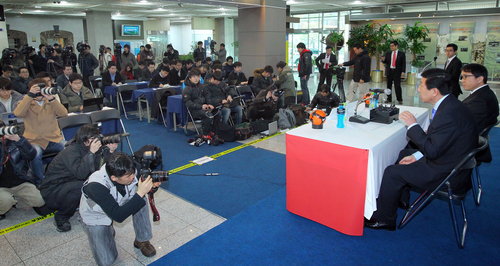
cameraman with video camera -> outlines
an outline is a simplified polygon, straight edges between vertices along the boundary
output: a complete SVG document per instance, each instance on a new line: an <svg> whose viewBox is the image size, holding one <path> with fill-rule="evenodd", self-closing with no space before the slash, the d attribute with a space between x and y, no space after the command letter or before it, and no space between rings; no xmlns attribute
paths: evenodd
<svg viewBox="0 0 500 266"><path fill-rule="evenodd" d="M64 68L64 64L62 59L59 55L58 57L56 50L50 46L48 46L47 48L46 46L47 52L47 56L48 60L47 61L49 65L47 72L52 73L56 72L56 76L62 75Z"/></svg>
<svg viewBox="0 0 500 266"><path fill-rule="evenodd" d="M46 172L46 176L39 187L41 194L47 205L47 207L57 211L54 218L57 231L62 232L66 232L71 230L71 225L69 220L74 214L80 202L82 185L91 174L100 169L117 147L117 143L102 145L100 138L101 134L99 128L93 125L83 125L76 133L65 149L58 154L49 165Z"/></svg>
<svg viewBox="0 0 500 266"><path fill-rule="evenodd" d="M67 116L67 110L55 97L59 91L54 88L50 88L50 81L46 83L46 79L37 78L29 83L30 90L24 98L19 102L17 107L14 111L15 116L23 118L25 127L24 135L37 151L36 157L32 160L31 164L33 173L36 178L38 183L44 179L43 171L42 154L47 153L58 152L64 149L64 145L66 142L63 138L57 122L57 117L62 117ZM42 92L40 86L44 87Z"/></svg>
<svg viewBox="0 0 500 266"><path fill-rule="evenodd" d="M148 241L153 237L147 201L145 195L159 186L160 182L153 183L152 178L148 176L143 182L137 174L136 164L130 156L122 152L115 152L110 157L107 163L96 172L92 174L84 184L79 209L82 220L82 226L88 237L89 243L95 260L98 265L110 265L114 263L118 256L114 234L113 221L120 223L132 215L135 236L134 247L140 249L142 254L147 257L155 256L156 252L155 247Z"/></svg>
<svg viewBox="0 0 500 266"><path fill-rule="evenodd" d="M83 83L85 87L90 88L91 86L90 84L89 77L94 75L94 68L95 70L99 66L99 62L95 56L91 53L90 52L91 48L90 45L86 44L78 43L77 48L80 53L78 61L80 65L81 70L83 77Z"/></svg>
<svg viewBox="0 0 500 266"><path fill-rule="evenodd" d="M226 58L227 52L225 48L225 44L221 42L219 51L216 51L218 50L214 48L211 54L215 54L217 57L219 61L224 62L226 61ZM212 44L211 47L212 49ZM214 40L213 42L215 42Z"/></svg>
<svg viewBox="0 0 500 266"><path fill-rule="evenodd" d="M276 85L271 85L265 90L260 91L256 97L254 101L249 108L248 112L250 120L267 119L272 119L278 110L278 103L280 96L280 92Z"/></svg>

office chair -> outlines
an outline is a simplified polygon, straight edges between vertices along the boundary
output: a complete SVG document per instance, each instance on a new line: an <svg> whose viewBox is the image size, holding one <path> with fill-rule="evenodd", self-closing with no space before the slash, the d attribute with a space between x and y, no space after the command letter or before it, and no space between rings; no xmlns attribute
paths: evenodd
<svg viewBox="0 0 500 266"><path fill-rule="evenodd" d="M468 191L453 194L449 180L464 170L467 171L472 170L475 166L476 162L474 158L477 153L483 150L487 147L488 143L487 139L480 136L479 139L477 148L465 156L443 181L433 191L425 190L412 204L397 227L401 230L403 228L418 214L435 198L439 196L449 199L449 206L457 243L459 248L463 248L464 246L466 232L468 224L467 223L465 205L465 198ZM460 233L454 205L454 202L460 202L463 218L463 225Z"/></svg>
<svg viewBox="0 0 500 266"><path fill-rule="evenodd" d="M77 115L72 115L64 117L59 118L57 121L63 135L63 138L67 141L68 141L73 138L77 130L82 126L88 124L92 124L91 120L89 115L85 114L79 114Z"/></svg>
<svg viewBox="0 0 500 266"><path fill-rule="evenodd" d="M131 94L132 90L133 91L137 89L136 85L120 85L122 86L118 86L117 98L118 104L117 102L118 107L118 111L120 115L120 110L122 107L124 115L127 120L131 120L128 117L127 112L125 108L125 103L131 103L131 95L127 98L129 99L124 99L123 94L124 93Z"/></svg>

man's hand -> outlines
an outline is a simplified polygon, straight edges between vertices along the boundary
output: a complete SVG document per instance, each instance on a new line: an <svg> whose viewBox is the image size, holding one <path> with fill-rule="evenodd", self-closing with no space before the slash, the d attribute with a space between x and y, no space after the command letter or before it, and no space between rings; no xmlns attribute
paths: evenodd
<svg viewBox="0 0 500 266"><path fill-rule="evenodd" d="M232 102L233 99L232 98L230 95L228 95L227 100L228 102Z"/></svg>
<svg viewBox="0 0 500 266"><path fill-rule="evenodd" d="M331 66L333 64L330 62L326 64L329 66Z"/></svg>
<svg viewBox="0 0 500 266"><path fill-rule="evenodd" d="M208 103L208 108L209 110L213 110L214 108L214 106L209 104Z"/></svg>
<svg viewBox="0 0 500 266"><path fill-rule="evenodd" d="M159 87L162 88L165 86L162 84L160 84Z"/></svg>
<svg viewBox="0 0 500 266"><path fill-rule="evenodd" d="M414 155L409 155L411 156L407 156L402 159L399 163L399 164L406 165L413 163L417 161Z"/></svg>
<svg viewBox="0 0 500 266"><path fill-rule="evenodd" d="M312 110L312 108L311 107L307 107L306 110L307 112Z"/></svg>
<svg viewBox="0 0 500 266"><path fill-rule="evenodd" d="M140 179L138 184L138 188L136 193L140 196L143 197L152 189L153 185L152 179L149 175L145 180L144 182Z"/></svg>
<svg viewBox="0 0 500 266"><path fill-rule="evenodd" d="M56 98L52 95L49 95L42 93L42 96L46 99L44 100L51 101Z"/></svg>
<svg viewBox="0 0 500 266"><path fill-rule="evenodd" d="M269 90L266 96L266 99L270 99L272 96L272 92L270 91Z"/></svg>
<svg viewBox="0 0 500 266"><path fill-rule="evenodd" d="M279 98L273 94L272 97L272 98L275 102L278 101Z"/></svg>
<svg viewBox="0 0 500 266"><path fill-rule="evenodd" d="M20 140L20 136L16 134L12 135L4 135L6 139L13 141L17 141L16 142Z"/></svg>
<svg viewBox="0 0 500 266"><path fill-rule="evenodd" d="M47 62L50 63L54 63L55 61L51 59L48 59Z"/></svg>
<svg viewBox="0 0 500 266"><path fill-rule="evenodd" d="M405 73L403 71L401 74L401 78L404 78L405 77Z"/></svg>
<svg viewBox="0 0 500 266"><path fill-rule="evenodd" d="M383 61L385 61L385 56L382 56L381 59Z"/></svg>
<svg viewBox="0 0 500 266"><path fill-rule="evenodd" d="M156 188L160 186L161 184L161 182L156 182L154 183L153 184L153 188Z"/></svg>
<svg viewBox="0 0 500 266"><path fill-rule="evenodd" d="M82 112L83 110L83 106L82 104L79 108L79 111Z"/></svg>
<svg viewBox="0 0 500 266"><path fill-rule="evenodd" d="M405 111L399 115L399 119L403 120L407 126L409 126L413 124L417 123L416 119L413 114L407 111Z"/></svg>
<svg viewBox="0 0 500 266"><path fill-rule="evenodd" d="M248 83L248 81L244 81L246 82L241 82L242 85L247 85Z"/></svg>
<svg viewBox="0 0 500 266"><path fill-rule="evenodd" d="M337 65L341 67L343 66L343 63L339 64Z"/></svg>
<svg viewBox="0 0 500 266"><path fill-rule="evenodd" d="M120 83L119 81L118 85L122 85L121 81Z"/></svg>
<svg viewBox="0 0 500 266"><path fill-rule="evenodd" d="M224 99L224 101L223 99L221 103L224 104L228 103L228 101Z"/></svg>
<svg viewBox="0 0 500 266"><path fill-rule="evenodd" d="M31 64L33 64L33 61L29 59L28 62Z"/></svg>
<svg viewBox="0 0 500 266"><path fill-rule="evenodd" d="M30 93L37 94L39 91L40 93L40 87L36 84L32 86L29 91Z"/></svg>
<svg viewBox="0 0 500 266"><path fill-rule="evenodd" d="M363 84L364 82L364 80L360 79L359 84Z"/></svg>
<svg viewBox="0 0 500 266"><path fill-rule="evenodd" d="M114 81L111 85L112 86L116 86L117 85Z"/></svg>
<svg viewBox="0 0 500 266"><path fill-rule="evenodd" d="M100 140L96 138L94 138L90 144L90 152L91 152L95 154L99 149L102 145Z"/></svg>
<svg viewBox="0 0 500 266"><path fill-rule="evenodd" d="M301 78L304 80L308 79L307 78L307 75L305 75Z"/></svg>
<svg viewBox="0 0 500 266"><path fill-rule="evenodd" d="M112 153L117 149L118 145L118 143L113 143L105 145L110 149L110 153Z"/></svg>

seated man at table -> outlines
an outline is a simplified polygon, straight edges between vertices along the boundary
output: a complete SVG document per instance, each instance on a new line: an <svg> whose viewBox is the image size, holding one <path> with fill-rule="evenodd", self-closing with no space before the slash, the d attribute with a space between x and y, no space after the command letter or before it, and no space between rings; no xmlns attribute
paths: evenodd
<svg viewBox="0 0 500 266"><path fill-rule="evenodd" d="M109 62L108 63L108 71L102 73L102 85L104 89L107 86L112 86L121 85L122 83L122 79L121 75L117 72L116 64L112 61L111 61Z"/></svg>
<svg viewBox="0 0 500 266"><path fill-rule="evenodd" d="M147 64L147 67L143 72L141 81L146 81L150 82L154 75L158 74L158 71L155 70L155 63L151 61Z"/></svg>
<svg viewBox="0 0 500 266"><path fill-rule="evenodd" d="M186 86L182 93L182 98L184 103L190 112L194 119L201 119L202 123L203 133L204 137L211 135L212 130L211 129L212 119L207 116L207 112L208 112L214 109L213 105L209 104L209 100L211 97L210 92L204 85L199 82L201 72L197 69L190 70L190 72L186 80Z"/></svg>
<svg viewBox="0 0 500 266"><path fill-rule="evenodd" d="M248 84L247 78L246 78L245 74L241 71L242 67L242 63L238 61L233 64L233 68L234 70L230 73L228 75L227 79L230 85L244 85Z"/></svg>
<svg viewBox="0 0 500 266"><path fill-rule="evenodd" d="M213 106L216 106L222 104L224 105L229 104L233 101L233 97L238 96L235 90L227 85L222 81L223 77L222 71L216 71L212 76L210 81L207 81L206 86L210 93L211 97L209 101ZM236 124L241 124L242 120L243 108L239 105L235 106L231 107L224 106L221 110L222 114L222 123L227 125L231 112L236 112Z"/></svg>
<svg viewBox="0 0 500 266"><path fill-rule="evenodd" d="M58 152L64 149L64 145L66 142L63 138L57 122L57 117L65 117L68 113L66 109L54 96L41 93L38 84L46 81L43 79L37 78L29 83L30 90L24 98L19 102L17 107L14 111L14 115L24 119L25 130L23 135L33 146L37 152L37 156L31 161L31 166L36 182L41 182L44 177L42 157L44 153Z"/></svg>
<svg viewBox="0 0 500 266"><path fill-rule="evenodd" d="M149 88L163 88L165 84L166 85L169 84L170 79L169 78L169 72L170 70L168 66L163 66L159 74L154 75L149 84Z"/></svg>
<svg viewBox="0 0 500 266"><path fill-rule="evenodd" d="M278 87L275 85L271 85L265 90L260 91L250 106L248 111L250 119L254 121L260 119L272 119L278 110L278 105L279 97L275 95L278 91Z"/></svg>
<svg viewBox="0 0 500 266"><path fill-rule="evenodd" d="M461 79L464 90L472 92L467 98L462 101L472 112L478 124L479 133L481 132L486 128L496 123L499 112L499 104L495 94L486 83L487 82L488 72L485 66L478 64L468 64L462 68ZM483 162L491 162L492 158L491 152L488 145L488 148L478 153L476 157L477 160Z"/></svg>
<svg viewBox="0 0 500 266"><path fill-rule="evenodd" d="M83 101L88 99L95 98L94 95L90 89L83 86L83 77L79 74L75 73L70 75L69 79L69 83L63 90L60 94L61 103L68 104L68 112L75 112L82 111L83 107Z"/></svg>
<svg viewBox="0 0 500 266"><path fill-rule="evenodd" d="M146 67L144 62L139 62L137 67L133 69L133 71L134 79L141 81L142 81L143 74Z"/></svg>
<svg viewBox="0 0 500 266"><path fill-rule="evenodd" d="M182 85L180 84L184 82L187 73L185 71L182 67L182 62L177 60L173 60L173 63L175 63L174 67L170 72L170 82L169 84L173 86Z"/></svg>
<svg viewBox="0 0 500 266"><path fill-rule="evenodd" d="M332 108L337 107L339 106L340 100L339 96L335 93L330 91L330 85L326 84L322 84L319 89L319 91L313 98L310 105L306 108L306 111L310 111L316 107L321 110L327 109L326 110L327 115L330 115Z"/></svg>
<svg viewBox="0 0 500 266"><path fill-rule="evenodd" d="M376 229L383 229L394 231L396 227L397 211L398 207L408 210L410 195L410 187L414 186L422 189L433 190L444 180L451 171L466 155L477 147L478 137L478 127L471 111L461 102L451 94L451 76L443 69L427 69L422 74L422 79L418 91L423 102L434 104L432 120L426 132L418 123L413 114L407 111L402 113L398 116L408 127L407 136L418 148L418 150L408 149L401 151L396 165L391 165L385 169L377 201L377 210L369 220L365 220L365 227ZM464 170L450 180L452 190L457 193L462 193L470 189L470 176L471 170Z"/></svg>

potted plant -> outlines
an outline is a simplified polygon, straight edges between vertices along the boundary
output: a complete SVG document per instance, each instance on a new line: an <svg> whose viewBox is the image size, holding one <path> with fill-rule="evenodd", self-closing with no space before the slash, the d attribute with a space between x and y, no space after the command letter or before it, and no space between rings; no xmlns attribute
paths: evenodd
<svg viewBox="0 0 500 266"><path fill-rule="evenodd" d="M408 49L413 55L413 60L411 63L412 68L411 75L408 75L407 84L412 85L416 85L416 72L418 72L418 68L423 68L424 62L418 59L417 55L423 53L427 47L422 43L428 35L430 30L424 25L418 25L422 22L417 20L413 26L406 26L404 30L404 35L406 36L406 40L408 45Z"/></svg>
<svg viewBox="0 0 500 266"><path fill-rule="evenodd" d="M341 48L344 44L344 39L343 35L344 31L338 33L334 31L333 31L327 35L322 37L321 42L327 45L328 46L332 46L334 54L338 57L338 56L337 52L340 47L341 50Z"/></svg>
<svg viewBox="0 0 500 266"><path fill-rule="evenodd" d="M380 69L380 65L381 57L386 51L390 49L390 41L395 33L391 26L386 24L382 25L379 24L377 28L375 28L373 32L374 34L371 38L370 43L374 44L373 45L373 51L372 56L376 57L376 70L372 71L372 82L383 82L383 73Z"/></svg>

